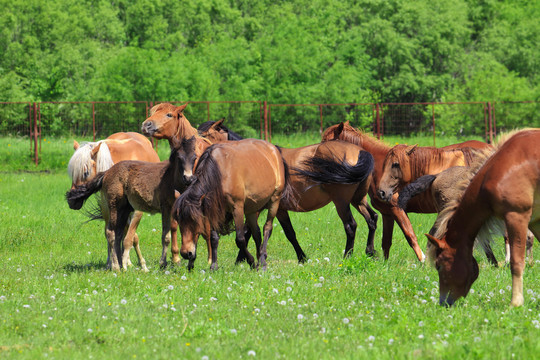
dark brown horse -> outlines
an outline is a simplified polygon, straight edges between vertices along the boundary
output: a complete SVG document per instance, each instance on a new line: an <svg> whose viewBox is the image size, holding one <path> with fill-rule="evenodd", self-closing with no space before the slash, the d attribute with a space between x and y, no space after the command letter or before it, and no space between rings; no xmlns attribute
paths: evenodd
<svg viewBox="0 0 540 360"><path fill-rule="evenodd" d="M391 149L391 147L371 136L350 126L348 122L342 123L327 128L322 135L322 142L338 139L353 143L358 145L373 155L375 162L372 181L369 189L369 193L373 207L381 213L383 220L383 226L382 247L385 259L389 257L392 240L394 221L399 225L406 239L420 261L424 261L425 257L421 249L418 244L417 238L407 215L403 210L398 207L396 201L388 202L382 201L376 194L377 190L383 171L383 165L385 157ZM408 212L425 213L432 213L437 211L429 201L419 196L414 198L408 203ZM477 141L473 141L464 143L469 147L479 145ZM446 148L451 148L458 145L452 145Z"/></svg>
<svg viewBox="0 0 540 360"><path fill-rule="evenodd" d="M201 156L195 174L195 180L174 204L173 215L180 225L182 237L181 255L189 260L188 268L192 270L196 255L197 242L199 235L204 234L209 237L212 230L225 234L230 230L230 223L234 221L236 233L236 243L243 255L251 266L255 266L254 258L247 249L244 233L244 216L256 242L258 263L264 270L266 267L267 243L272 231L272 222L278 210L281 198L287 198L292 191L287 181L287 168L277 147L262 140L248 139L235 142L216 144L207 149ZM268 209L267 219L263 227L264 239L261 239L261 233L257 222L258 214L264 209ZM217 253L218 243L217 238L212 237L212 269L217 269Z"/></svg>
<svg viewBox="0 0 540 360"><path fill-rule="evenodd" d="M305 261L305 256L297 241L296 234L287 211L304 212L313 211L333 202L344 227L347 239L344 256L350 255L353 251L357 225L350 209L350 203L363 215L367 223L369 230L366 253L373 256L374 250L373 242L377 220L377 215L368 205L366 195L371 179L370 175L373 167L373 158L359 147L346 142L338 141L330 143L316 144L293 149L281 148L282 154L287 164L292 168L290 182L294 190L292 201L281 201L277 217L287 238L294 247L300 262ZM206 122L199 127L200 134L214 142L221 142L233 139L238 140L239 135L232 133L222 124L223 120L216 122Z"/></svg>
<svg viewBox="0 0 540 360"><path fill-rule="evenodd" d="M67 200L70 208L77 210L81 208L85 200L93 194L101 190L103 201L106 205L104 217L108 220L106 226L106 237L110 247L115 250L111 252L111 270L119 270L121 265L125 270L127 262L127 256L129 249L125 248L120 263L121 244L124 228L131 213L135 210L151 213L162 213L162 244L163 248L160 263L162 267L167 265L166 255L171 236L171 231L177 231L171 228L171 209L176 197L174 192L185 190L187 178L182 176L184 169L193 167L196 158L194 154L195 139L191 138L182 142L178 148L172 150L169 161L154 163L138 161L123 161L116 164L105 172L98 173L93 180L85 184L77 186L66 194Z"/></svg>
<svg viewBox="0 0 540 360"><path fill-rule="evenodd" d="M536 237L540 239L540 155L540 129L527 129L515 133L508 137L506 141L501 141L497 150L471 178L464 181L462 185L466 188L462 196L442 213L437 233L433 236L426 233L427 238L435 247L437 256L435 264L439 273L440 293L440 303L451 305L458 299L467 295L479 272L478 264L473 256L473 245L476 237L490 232L493 226L502 220L508 232L510 247L510 265L512 276L512 306L523 306L523 274L527 233L530 229Z"/></svg>
<svg viewBox="0 0 540 360"><path fill-rule="evenodd" d="M125 160L136 160L154 162L159 162L160 160L150 141L144 136L138 133L130 132L120 132L114 134L103 140L96 142L86 142L81 145L76 141L74 141L74 152L68 164L68 173L72 181L72 189L76 186L86 183L93 179L98 172L106 171L116 163ZM139 245L139 240L136 230L142 217L142 212L136 211L130 219L124 242L129 250L132 246L135 248L142 271L148 272L145 260L142 255ZM108 247L107 267L110 268L111 264L110 257L111 249ZM127 255L127 265L132 265L128 255ZM178 248L175 241L175 248ZM97 204L101 207L103 204Z"/></svg>

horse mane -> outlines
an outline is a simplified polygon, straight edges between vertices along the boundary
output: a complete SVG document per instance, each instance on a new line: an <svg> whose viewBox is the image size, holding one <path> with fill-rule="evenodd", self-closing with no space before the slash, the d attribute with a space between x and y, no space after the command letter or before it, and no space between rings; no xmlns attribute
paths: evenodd
<svg viewBox="0 0 540 360"><path fill-rule="evenodd" d="M180 226L195 227L200 230L204 228L205 221L209 221L211 229L223 234L229 233L231 229L231 217L227 215L226 202L222 187L222 175L218 165L212 155L215 145L208 148L201 156L195 172L196 179L178 199L173 206L173 213L178 221Z"/></svg>
<svg viewBox="0 0 540 360"><path fill-rule="evenodd" d="M377 150L386 152L390 150L391 146L387 145L382 141L377 139L371 135L361 130L357 129L350 125L348 121L343 123L343 129L339 134L337 138L331 135L335 135L335 131L341 124L332 125L323 132L322 137L322 142L333 140L342 140L359 146L367 150L369 148L371 149L370 152L377 151Z"/></svg>
<svg viewBox="0 0 540 360"><path fill-rule="evenodd" d="M437 238L442 238L445 234L447 230L448 224L460 204L466 190L473 178L488 160L495 155L502 145L510 138L517 133L527 129L521 129L502 134L495 145L492 149L478 150L474 151L475 157L472 163L468 166L468 170L461 181L456 184L457 191L454 193L458 196L454 199L450 200L447 207L441 211L436 222L437 232L433 235ZM484 246L485 236L478 235L478 237L482 246ZM493 228L500 228L499 224L491 223L487 226ZM499 229L494 230L499 232ZM483 229L484 231L489 230Z"/></svg>
<svg viewBox="0 0 540 360"><path fill-rule="evenodd" d="M68 173L73 183L82 181L85 170L85 166L90 168L92 159L91 155L92 149L96 146L101 143L100 149L97 154L96 163L96 173L102 172L107 170L114 165L109 148L105 141L89 142L82 143L80 147L73 154L68 164Z"/></svg>

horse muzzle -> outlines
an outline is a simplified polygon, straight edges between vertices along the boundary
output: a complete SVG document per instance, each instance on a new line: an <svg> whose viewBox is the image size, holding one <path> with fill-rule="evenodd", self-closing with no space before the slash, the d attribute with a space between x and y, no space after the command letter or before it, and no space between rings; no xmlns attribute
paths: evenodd
<svg viewBox="0 0 540 360"><path fill-rule="evenodd" d="M389 203L392 198L393 194L391 191L387 191L380 189L377 190L377 195L379 198L381 200Z"/></svg>
<svg viewBox="0 0 540 360"><path fill-rule="evenodd" d="M157 130L154 123L150 121L146 122L146 121L142 123L141 130L141 131L144 135L149 136L153 136L154 134Z"/></svg>

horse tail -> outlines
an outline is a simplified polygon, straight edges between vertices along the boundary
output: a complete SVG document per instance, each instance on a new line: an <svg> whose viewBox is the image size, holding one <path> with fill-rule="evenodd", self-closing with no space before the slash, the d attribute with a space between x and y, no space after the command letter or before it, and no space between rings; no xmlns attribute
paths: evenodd
<svg viewBox="0 0 540 360"><path fill-rule="evenodd" d="M66 193L66 199L70 208L76 210L81 209L85 201L93 194L101 190L103 182L103 178L106 172L102 172L97 174L95 178L89 182L78 186L71 190Z"/></svg>
<svg viewBox="0 0 540 360"><path fill-rule="evenodd" d="M363 150L359 152L357 163L351 166L345 159L329 159L321 157L314 157L302 162L306 169L293 168L295 174L309 179L317 184L355 184L365 182L372 172L374 167L374 157L368 152Z"/></svg>
<svg viewBox="0 0 540 360"><path fill-rule="evenodd" d="M409 184L399 191L398 205L401 209L406 210L407 205L411 198L427 190L431 185L436 178L436 175L425 175L420 177L413 182Z"/></svg>
<svg viewBox="0 0 540 360"><path fill-rule="evenodd" d="M291 183L290 178L290 169L288 164L282 154L282 149L278 146L276 146L280 154L284 167L285 185L281 195L280 200L288 204L292 205L292 207L297 207L297 200L298 198L296 190Z"/></svg>

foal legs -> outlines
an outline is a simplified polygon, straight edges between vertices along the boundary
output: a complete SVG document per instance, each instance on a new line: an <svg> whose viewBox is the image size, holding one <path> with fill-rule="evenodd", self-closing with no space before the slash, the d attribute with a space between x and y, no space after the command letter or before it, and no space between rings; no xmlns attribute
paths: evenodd
<svg viewBox="0 0 540 360"><path fill-rule="evenodd" d="M143 215L143 213L139 211L135 211L131 218L129 222L129 226L123 241L124 249L122 259L122 266L124 270L127 270L127 267L131 265L129 254L131 248L134 247L138 257L141 268L145 273L149 271L146 265L145 259L143 257L139 245L139 239L136 230L138 226Z"/></svg>

